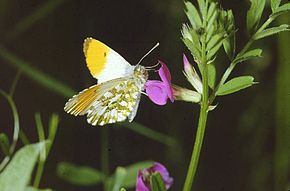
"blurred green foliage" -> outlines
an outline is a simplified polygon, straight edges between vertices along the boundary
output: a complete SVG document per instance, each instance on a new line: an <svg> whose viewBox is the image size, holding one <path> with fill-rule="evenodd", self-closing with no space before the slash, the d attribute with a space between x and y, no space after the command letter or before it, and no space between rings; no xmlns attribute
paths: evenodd
<svg viewBox="0 0 290 191"><path fill-rule="evenodd" d="M0 24L1 28L0 57L1 67L0 74L0 89L5 89L15 74L20 73L20 79L18 87L11 88L11 94L21 107L20 114L24 123L19 135L21 140L28 144L33 134L28 128L35 122L29 122L28 117L38 111L50 113L53 106L53 111L62 112L62 106L68 97L76 93L75 89L85 87L84 83L89 83L86 77L81 76L85 66L82 59L81 42L84 37L92 35L116 46L117 50L123 49L135 54L141 54L148 42L161 41L159 57L168 61L168 65L173 72L173 81L183 82L181 78L181 53L180 32L181 22L185 22L183 2L171 0L165 4L161 1L134 2L110 3L88 1L83 3L76 1L52 0L44 2L22 2L3 0L0 3ZM260 83L255 89L248 92L248 96L241 92L223 100L223 108L218 107L210 119L207 139L201 162L196 188L200 190L287 190L289 183L289 106L289 56L288 51L289 33L280 34L277 44L275 38L261 42L261 46L273 45L270 52L274 57L270 57L271 66L265 66L262 71L254 70L255 62L250 65L253 76L261 76L257 79ZM119 128L110 131L114 136L114 140L104 136L102 147L107 156L109 174L118 174L116 184L126 180L127 168L116 167L121 165L148 158L166 162L175 179L173 190L180 188L179 182L183 182L188 155L190 151L194 132L192 128L196 113L179 103L160 109L144 102L148 105L141 106L137 120L146 126L136 123L117 125L126 127L137 133L130 135L130 131L120 132ZM47 174L42 184L46 187L53 187L59 190L73 190L70 186L64 184L62 180L54 178L57 161L62 161L69 158L74 163L85 163L90 166L97 166L101 157L98 154L99 145L86 144L84 136L92 129L83 128L86 124L75 118L69 118L63 114L61 126L61 136L56 142L54 155L48 163ZM23 165L16 173L22 173L22 169L29 167L21 182L15 186L27 185L27 178L31 173L31 169L37 162L37 156L45 150L36 149L35 145L27 145L17 152L9 165L13 165L18 156L29 152L34 160L26 161L31 165ZM11 129L7 120L10 113L3 111L0 142L5 155L9 154L8 150L14 142L6 141ZM233 8L239 31L244 32L246 27L242 23L246 12L240 7L247 8L243 2L235 3L226 0L223 4ZM116 150L122 149L121 136L131 136L126 145L133 147L126 156L111 153L107 151L112 147ZM49 121L48 139L53 141L59 118L54 114ZM278 7L280 0L271 0L271 8L275 17L289 8L289 6ZM284 29L283 25L260 34L257 39ZM248 14L257 17L254 23L249 23L247 28L253 28L260 19L260 14ZM0 175L0 182L9 182L6 178L12 171ZM92 161L86 161L90 152L98 157ZM281 18L281 23L290 23L289 16ZM37 172L43 172L43 164L38 163ZM245 43L238 40L237 49ZM82 188L82 190L96 190L93 187ZM47 50L57 56L50 58ZM241 66L241 76L247 66ZM98 135L97 130L92 135L96 140ZM46 146L46 158L51 146ZM112 146L111 142L116 140L119 144ZM70 152L63 152L65 145L71 145L65 148ZM39 190L30 186L27 190ZM39 133L45 131L38 126ZM275 122L269 116L276 116ZM246 38L246 34L242 34L241 39ZM152 144L147 138L155 140ZM134 55L130 60L137 60ZM132 181L135 171L130 176ZM27 9L30 5L35 9ZM221 74L217 70L217 78ZM34 83L44 88L38 88ZM76 130L81 125L81 131ZM29 132L28 137L24 132ZM133 182L127 184L133 186Z"/></svg>

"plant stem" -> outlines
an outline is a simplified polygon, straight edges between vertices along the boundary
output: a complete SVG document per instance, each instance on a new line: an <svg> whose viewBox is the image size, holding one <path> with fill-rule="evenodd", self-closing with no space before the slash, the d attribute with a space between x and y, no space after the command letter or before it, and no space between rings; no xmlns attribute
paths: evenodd
<svg viewBox="0 0 290 191"><path fill-rule="evenodd" d="M109 163L108 146L108 129L104 128L102 128L101 131L101 167L102 171L105 175L105 177L108 177L109 173ZM103 187L104 191L108 191L109 188L107 178L105 178L103 182Z"/></svg>
<svg viewBox="0 0 290 191"><path fill-rule="evenodd" d="M44 168L45 160L39 160L37 168L35 177L33 185L34 188L38 188L40 183L40 179L41 180Z"/></svg>
<svg viewBox="0 0 290 191"><path fill-rule="evenodd" d="M193 181L196 173L200 155L201 150L205 131L208 112L208 68L206 54L206 36L204 35L201 40L202 40L202 63L203 67L202 74L202 85L203 83L202 99L200 113L197 132L194 145L190 162L186 178L183 189L183 191L190 191L192 186Z"/></svg>
<svg viewBox="0 0 290 191"><path fill-rule="evenodd" d="M5 157L1 163L0 164L0 173L8 163L10 159L10 155L11 157L14 152L16 147L16 145L18 140L20 127L19 122L19 117L16 106L11 96L10 96L5 92L1 90L0 89L0 94L4 97L5 97L9 104L11 108L13 114L14 124L13 140L11 145L9 149L9 155Z"/></svg>

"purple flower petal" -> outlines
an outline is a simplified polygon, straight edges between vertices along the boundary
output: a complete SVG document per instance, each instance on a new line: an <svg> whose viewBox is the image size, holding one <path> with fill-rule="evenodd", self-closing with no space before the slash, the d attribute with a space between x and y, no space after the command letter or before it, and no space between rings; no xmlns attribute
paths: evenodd
<svg viewBox="0 0 290 191"><path fill-rule="evenodd" d="M169 176L169 172L167 170L162 164L158 163L154 163L154 165L149 168L141 170L139 170L137 178L136 187L136 191L151 191L151 187L150 182L151 177L155 172L159 172L162 177L164 183L167 191L172 185L173 183L173 178Z"/></svg>
<svg viewBox="0 0 290 191"><path fill-rule="evenodd" d="M149 189L145 184L143 180L143 176L141 171L139 171L138 174L136 185L136 191L150 191L150 187Z"/></svg>
<svg viewBox="0 0 290 191"><path fill-rule="evenodd" d="M158 71L159 75L160 76L162 81L166 83L171 84L171 75L169 70L167 66L163 62L159 61L161 63L161 67Z"/></svg>
<svg viewBox="0 0 290 191"><path fill-rule="evenodd" d="M173 183L173 178L169 176L169 173L165 167L161 164L157 162L155 163L154 163L153 167L150 168L150 170L152 170L154 172L159 172L161 175L165 184L167 190L168 189L169 189Z"/></svg>
<svg viewBox="0 0 290 191"><path fill-rule="evenodd" d="M146 93L152 102L153 102L158 105L165 105L167 101L168 97L167 87L165 86L163 82L155 80L148 80L146 83Z"/></svg>
<svg viewBox="0 0 290 191"><path fill-rule="evenodd" d="M171 75L168 68L167 67L163 62L159 61L161 64L161 66L159 70L158 71L160 77L162 81L154 80L149 80L146 82L145 89L147 94L151 101L158 105L165 105L167 102L168 97L171 101L172 102L174 102L173 89L172 90L171 79Z"/></svg>
<svg viewBox="0 0 290 191"><path fill-rule="evenodd" d="M191 68L191 66L185 54L183 54L183 58L184 68L185 71Z"/></svg>
<svg viewBox="0 0 290 191"><path fill-rule="evenodd" d="M159 75L161 79L164 83L166 86L166 90L168 94L168 98L169 98L171 102L174 102L174 98L173 93L171 82L171 75L169 70L165 63L164 63L160 61L159 62L161 63L161 67L158 71Z"/></svg>

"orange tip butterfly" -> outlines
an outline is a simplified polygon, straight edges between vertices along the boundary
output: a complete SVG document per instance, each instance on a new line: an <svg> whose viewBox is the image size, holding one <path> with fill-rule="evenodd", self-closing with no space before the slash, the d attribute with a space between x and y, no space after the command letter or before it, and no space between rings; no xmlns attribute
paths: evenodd
<svg viewBox="0 0 290 191"><path fill-rule="evenodd" d="M103 43L93 38L86 38L83 45L83 49L86 60L87 66L92 76L98 80L98 84L92 86L82 91L68 100L68 101L65 105L64 110L68 113L76 116L81 115L87 115L87 120L89 124L102 126L104 125L123 121L127 119L131 122L134 118L137 112L138 107L142 91L144 90L145 84L148 78L148 74L147 69L139 64L149 53L159 45L158 43L146 54L141 58L137 65L133 66L128 63L124 58L112 49Z"/></svg>

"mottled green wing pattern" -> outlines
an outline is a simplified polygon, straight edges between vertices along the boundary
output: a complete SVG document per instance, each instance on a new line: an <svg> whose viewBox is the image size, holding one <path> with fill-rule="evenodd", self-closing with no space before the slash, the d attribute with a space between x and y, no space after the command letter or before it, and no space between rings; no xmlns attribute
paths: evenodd
<svg viewBox="0 0 290 191"><path fill-rule="evenodd" d="M120 82L118 85L114 86L102 95L99 99L95 100L89 108L87 112L87 120L89 124L96 125L101 125L109 124L126 120L130 116L130 120L131 122L136 114L136 111L138 106L141 92L141 88L137 86L137 85L133 78L128 78L130 79ZM132 110L134 113L132 116ZM107 83L103 83L104 85Z"/></svg>

